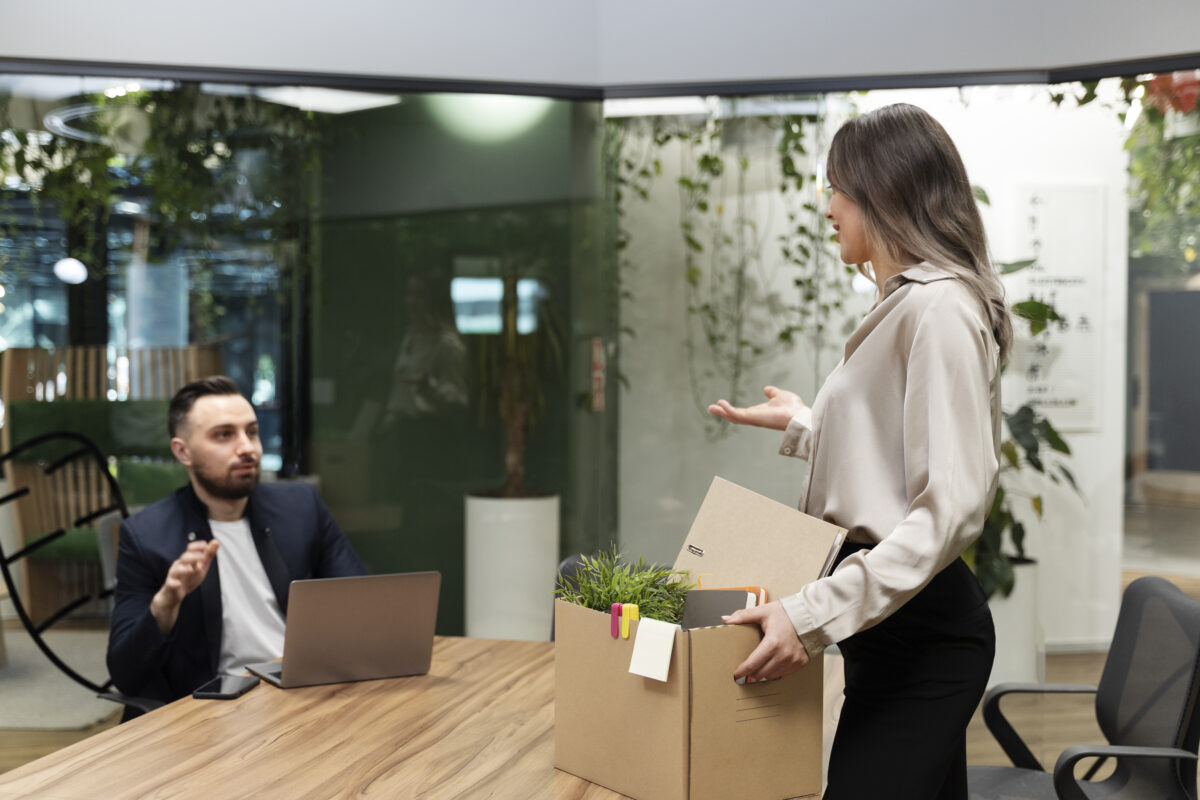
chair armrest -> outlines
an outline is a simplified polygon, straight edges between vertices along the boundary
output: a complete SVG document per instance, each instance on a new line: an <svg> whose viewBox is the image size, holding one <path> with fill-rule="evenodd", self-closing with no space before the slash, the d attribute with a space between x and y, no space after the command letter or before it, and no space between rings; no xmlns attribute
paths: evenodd
<svg viewBox="0 0 1200 800"><path fill-rule="evenodd" d="M1080 760L1091 757L1165 758L1197 761L1197 753L1177 748L1167 748L1109 745L1078 745L1067 748L1060 756L1054 769L1053 783L1059 800L1090 800L1074 776L1074 766Z"/></svg>
<svg viewBox="0 0 1200 800"><path fill-rule="evenodd" d="M147 713L162 707L165 703L156 699L126 695L115 692L104 692L97 695L99 698L137 709L143 713Z"/></svg>
<svg viewBox="0 0 1200 800"><path fill-rule="evenodd" d="M1065 694L1096 693L1096 687L1082 684L1061 684L1015 683L1000 683L988 691L983 702L983 717L987 727L1013 764L1020 768L1045 771L1043 765L1037 760L1001 711L999 701L1004 696L1017 693L1034 694L1061 693Z"/></svg>

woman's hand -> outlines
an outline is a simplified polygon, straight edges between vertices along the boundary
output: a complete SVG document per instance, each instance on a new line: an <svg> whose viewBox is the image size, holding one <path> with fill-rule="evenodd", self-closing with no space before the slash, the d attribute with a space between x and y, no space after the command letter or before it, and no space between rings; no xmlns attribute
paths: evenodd
<svg viewBox="0 0 1200 800"><path fill-rule="evenodd" d="M794 393L771 386L765 386L764 391L767 401L753 406L742 408L733 406L723 398L707 408L709 412L735 424L752 425L780 431L785 430L792 417L806 407L800 397Z"/></svg>
<svg viewBox="0 0 1200 800"><path fill-rule="evenodd" d="M749 683L783 677L799 670L809 662L808 652L796 633L789 617L779 601L774 601L761 606L740 610L722 618L726 624L757 624L763 632L763 639L746 660L735 669L734 678L746 678Z"/></svg>

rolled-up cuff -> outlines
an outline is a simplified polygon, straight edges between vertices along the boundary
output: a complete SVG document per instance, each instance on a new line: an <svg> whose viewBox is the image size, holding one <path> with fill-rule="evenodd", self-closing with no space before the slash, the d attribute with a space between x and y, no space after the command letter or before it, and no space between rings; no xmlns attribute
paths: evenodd
<svg viewBox="0 0 1200 800"><path fill-rule="evenodd" d="M785 430L784 438L779 450L780 454L786 456L807 459L810 451L812 412L809 407L804 407L792 417Z"/></svg>
<svg viewBox="0 0 1200 800"><path fill-rule="evenodd" d="M798 593L781 598L781 602L800 640L804 645L810 658L815 657L823 652L827 644L817 629L807 607Z"/></svg>

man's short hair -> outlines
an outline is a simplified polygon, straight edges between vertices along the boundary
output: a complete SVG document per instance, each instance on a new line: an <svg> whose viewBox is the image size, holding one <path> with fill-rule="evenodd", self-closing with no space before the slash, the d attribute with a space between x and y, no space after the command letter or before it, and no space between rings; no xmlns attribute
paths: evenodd
<svg viewBox="0 0 1200 800"><path fill-rule="evenodd" d="M241 395L240 391L232 379L222 375L203 378L186 384L177 391L170 403L168 413L168 426L169 436L173 438L184 423L189 412L199 398L210 395Z"/></svg>

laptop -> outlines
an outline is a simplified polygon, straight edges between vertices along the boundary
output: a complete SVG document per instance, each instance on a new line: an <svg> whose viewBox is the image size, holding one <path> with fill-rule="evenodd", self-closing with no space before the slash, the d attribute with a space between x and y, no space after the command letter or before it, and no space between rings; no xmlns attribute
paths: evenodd
<svg viewBox="0 0 1200 800"><path fill-rule="evenodd" d="M284 688L426 674L430 668L440 585L440 571L301 580L290 583L283 660L246 665L246 669L280 688Z"/></svg>

